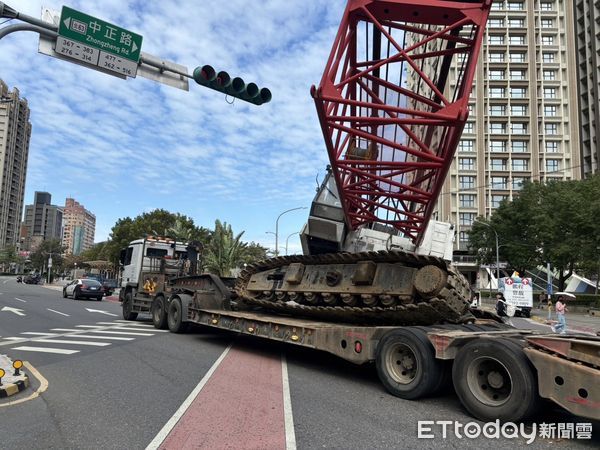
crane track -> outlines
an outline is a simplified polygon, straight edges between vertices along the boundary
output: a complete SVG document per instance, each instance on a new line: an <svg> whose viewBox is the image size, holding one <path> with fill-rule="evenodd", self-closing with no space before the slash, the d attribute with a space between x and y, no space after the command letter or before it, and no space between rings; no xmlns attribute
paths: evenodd
<svg viewBox="0 0 600 450"><path fill-rule="evenodd" d="M470 299L470 288L466 279L453 267L447 264L445 260L430 256L423 256L400 251L380 251L378 252L348 253L339 253L319 255L295 255L268 259L249 266L241 273L235 287L236 294L246 305L259 307L285 314L310 318L342 322L387 325L428 325L445 322L454 323L463 323L473 319L468 310ZM428 265L434 265L444 270L447 274L446 286L430 299L418 298L411 303L404 303L388 307L382 306L311 305L301 304L291 301L275 301L271 298L266 298L262 292L248 291L249 280L254 274L287 266L292 263L299 263L309 266L321 264L353 264L363 261L372 261L376 263L403 263L408 266L418 268Z"/></svg>

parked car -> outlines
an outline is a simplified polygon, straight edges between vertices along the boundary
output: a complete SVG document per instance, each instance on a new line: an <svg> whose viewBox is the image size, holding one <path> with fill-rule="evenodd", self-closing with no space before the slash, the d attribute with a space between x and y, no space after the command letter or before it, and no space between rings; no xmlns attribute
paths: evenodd
<svg viewBox="0 0 600 450"><path fill-rule="evenodd" d="M102 281L102 285L106 296L110 296L118 286L117 280L115 279L105 279Z"/></svg>
<svg viewBox="0 0 600 450"><path fill-rule="evenodd" d="M101 301L104 294L104 290L101 283L96 280L88 278L84 279L79 278L72 281L63 287L63 297L66 298L72 296L74 300L82 298L94 298L99 301Z"/></svg>
<svg viewBox="0 0 600 450"><path fill-rule="evenodd" d="M24 283L29 284L39 284L41 281L41 276L38 274L32 274L25 276L25 278L23 280Z"/></svg>

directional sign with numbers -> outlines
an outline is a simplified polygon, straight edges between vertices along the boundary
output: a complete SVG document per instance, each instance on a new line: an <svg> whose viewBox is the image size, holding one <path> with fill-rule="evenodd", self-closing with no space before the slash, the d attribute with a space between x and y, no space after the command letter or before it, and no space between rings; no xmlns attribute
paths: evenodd
<svg viewBox="0 0 600 450"><path fill-rule="evenodd" d="M60 54L123 75L135 77L142 44L142 36L70 8L63 6L59 23L59 35L57 39L55 51Z"/></svg>

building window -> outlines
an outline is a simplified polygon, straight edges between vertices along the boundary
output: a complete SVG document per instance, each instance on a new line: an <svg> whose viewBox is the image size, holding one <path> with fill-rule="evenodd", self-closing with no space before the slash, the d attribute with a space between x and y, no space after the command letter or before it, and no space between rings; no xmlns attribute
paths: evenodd
<svg viewBox="0 0 600 450"><path fill-rule="evenodd" d="M524 70L511 70L510 72L510 76L511 80L517 80L517 81L526 79L526 71Z"/></svg>
<svg viewBox="0 0 600 450"><path fill-rule="evenodd" d="M556 80L556 71L554 70L543 70L543 80L549 81Z"/></svg>
<svg viewBox="0 0 600 450"><path fill-rule="evenodd" d="M491 62L504 62L504 53L496 52L490 52L489 55L488 60Z"/></svg>
<svg viewBox="0 0 600 450"><path fill-rule="evenodd" d="M505 159L497 159L493 158L492 160L491 158L491 170L498 171L503 171L507 170L507 160Z"/></svg>
<svg viewBox="0 0 600 450"><path fill-rule="evenodd" d="M515 153L524 153L528 151L528 142L526 141L512 141L511 146L511 151Z"/></svg>
<svg viewBox="0 0 600 450"><path fill-rule="evenodd" d="M525 26L525 22L523 18L509 18L508 23L509 27L512 28L524 28Z"/></svg>
<svg viewBox="0 0 600 450"><path fill-rule="evenodd" d="M475 105L473 104L469 104L468 106L468 110L469 114L473 114L475 109Z"/></svg>
<svg viewBox="0 0 600 450"><path fill-rule="evenodd" d="M489 90L489 97L492 98L503 98L506 96L506 92L505 88L501 87L490 87Z"/></svg>
<svg viewBox="0 0 600 450"><path fill-rule="evenodd" d="M465 208L474 208L475 206L476 199L476 195L474 194L459 194L459 203L460 207Z"/></svg>
<svg viewBox="0 0 600 450"><path fill-rule="evenodd" d="M555 105L545 105L544 108L544 116L556 116L557 114L557 106Z"/></svg>
<svg viewBox="0 0 600 450"><path fill-rule="evenodd" d="M526 60L526 54L522 52L511 52L510 55L510 61L513 62L520 63L524 63Z"/></svg>
<svg viewBox="0 0 600 450"><path fill-rule="evenodd" d="M504 8L504 0L495 0L492 4L491 6L491 10L494 11L503 10Z"/></svg>
<svg viewBox="0 0 600 450"><path fill-rule="evenodd" d="M459 158L459 170L475 170L475 158Z"/></svg>
<svg viewBox="0 0 600 450"><path fill-rule="evenodd" d="M504 105L490 105L489 108L489 115L492 116L502 116L506 115L506 106Z"/></svg>
<svg viewBox="0 0 600 450"><path fill-rule="evenodd" d="M543 52L542 55L542 61L545 63L554 63L555 61L555 53L551 52Z"/></svg>
<svg viewBox="0 0 600 450"><path fill-rule="evenodd" d="M474 127L474 123L472 122L466 122L463 131L463 133L473 133Z"/></svg>
<svg viewBox="0 0 600 450"><path fill-rule="evenodd" d="M506 141L491 140L489 143L489 148L490 152L506 152Z"/></svg>
<svg viewBox="0 0 600 450"><path fill-rule="evenodd" d="M474 140L470 140L466 139L468 140L463 140L459 141L458 151L461 152L473 152L474 146Z"/></svg>
<svg viewBox="0 0 600 450"><path fill-rule="evenodd" d="M490 70L489 73L489 79L492 80L504 80L505 78L505 71L503 70Z"/></svg>
<svg viewBox="0 0 600 450"><path fill-rule="evenodd" d="M545 123L544 126L544 130L546 135L557 135L558 133L558 124L554 123Z"/></svg>
<svg viewBox="0 0 600 450"><path fill-rule="evenodd" d="M507 9L510 10L514 11L517 10L524 10L524 4L523 2L519 2L509 1L507 5Z"/></svg>
<svg viewBox="0 0 600 450"><path fill-rule="evenodd" d="M525 43L525 36L521 35L510 35L509 38L509 43L512 45L524 45Z"/></svg>
<svg viewBox="0 0 600 450"><path fill-rule="evenodd" d="M553 4L552 2L544 2L540 3L540 10L543 11L551 11L554 9Z"/></svg>
<svg viewBox="0 0 600 450"><path fill-rule="evenodd" d="M488 35L488 44L491 45L503 45L504 43L504 35Z"/></svg>
<svg viewBox="0 0 600 450"><path fill-rule="evenodd" d="M466 231L460 231L459 234L459 246L462 247L466 247L469 241L469 233Z"/></svg>
<svg viewBox="0 0 600 450"><path fill-rule="evenodd" d="M507 177L491 177L491 188L494 189L501 189L503 190L507 189Z"/></svg>
<svg viewBox="0 0 600 450"><path fill-rule="evenodd" d="M544 145L545 151L548 153L557 153L559 150L559 143L555 141L546 141Z"/></svg>
<svg viewBox="0 0 600 450"><path fill-rule="evenodd" d="M511 115L516 116L526 116L527 114L527 106L525 105L511 105L510 109L511 113Z"/></svg>
<svg viewBox="0 0 600 450"><path fill-rule="evenodd" d="M510 94L511 98L525 98L527 93L527 89L524 87L511 87L510 90Z"/></svg>
<svg viewBox="0 0 600 450"><path fill-rule="evenodd" d="M546 161L546 172L557 172L559 169L559 160L549 159L547 160Z"/></svg>
<svg viewBox="0 0 600 450"><path fill-rule="evenodd" d="M512 180L512 188L515 190L521 190L525 181L529 179L526 177L514 177Z"/></svg>
<svg viewBox="0 0 600 450"><path fill-rule="evenodd" d="M488 22L488 27L504 27L504 18L490 18Z"/></svg>
<svg viewBox="0 0 600 450"><path fill-rule="evenodd" d="M552 87L544 87L543 90L543 97L546 99L553 99L557 98L556 92L556 88Z"/></svg>
<svg viewBox="0 0 600 450"><path fill-rule="evenodd" d="M511 133L520 135L527 134L527 124L525 123L511 123Z"/></svg>
<svg viewBox="0 0 600 450"><path fill-rule="evenodd" d="M515 171L528 171L529 169L528 165L529 161L530 160L524 159L513 159L512 162L512 170Z"/></svg>
<svg viewBox="0 0 600 450"><path fill-rule="evenodd" d="M475 183L476 177L474 176L459 176L459 188L462 189L474 189L475 187Z"/></svg>
<svg viewBox="0 0 600 450"><path fill-rule="evenodd" d="M542 38L542 45L554 45L555 41L554 40L554 36L543 35Z"/></svg>
<svg viewBox="0 0 600 450"><path fill-rule="evenodd" d="M506 134L506 124L504 123L490 122L489 125L489 129L490 133L502 134Z"/></svg>
<svg viewBox="0 0 600 450"><path fill-rule="evenodd" d="M553 19L546 18L542 18L544 19L541 19L541 27L544 28L553 28L554 26L554 24Z"/></svg>
<svg viewBox="0 0 600 450"><path fill-rule="evenodd" d="M459 213L459 221L460 225L465 226L471 226L474 221L476 217L476 213Z"/></svg>
<svg viewBox="0 0 600 450"><path fill-rule="evenodd" d="M508 196L506 195L492 195L491 202L491 207L493 208L497 208L500 206L501 202L508 199Z"/></svg>

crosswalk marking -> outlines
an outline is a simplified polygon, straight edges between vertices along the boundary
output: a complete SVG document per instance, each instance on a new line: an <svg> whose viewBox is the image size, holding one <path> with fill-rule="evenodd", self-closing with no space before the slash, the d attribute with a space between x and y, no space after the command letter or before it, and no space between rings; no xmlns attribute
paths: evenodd
<svg viewBox="0 0 600 450"><path fill-rule="evenodd" d="M97 324L102 325L122 326L127 325L139 327L144 327L153 328L155 327L151 324L141 322L125 321L125 323L120 323L116 321L114 322L97 322Z"/></svg>
<svg viewBox="0 0 600 450"><path fill-rule="evenodd" d="M27 351L36 352L48 353L63 354L69 355L80 352L78 350L70 350L58 348L40 347L20 346L22 347L17 347L11 349L13 350Z"/></svg>
<svg viewBox="0 0 600 450"><path fill-rule="evenodd" d="M96 325L75 325L76 328L100 328Z"/></svg>
<svg viewBox="0 0 600 450"><path fill-rule="evenodd" d="M29 335L33 335L48 336L58 336L58 334L56 333L52 333L34 332L23 332L19 334Z"/></svg>
<svg viewBox="0 0 600 450"><path fill-rule="evenodd" d="M54 328L50 330L52 331L56 331L71 332L82 332L82 330L78 329L60 328Z"/></svg>
<svg viewBox="0 0 600 450"><path fill-rule="evenodd" d="M127 337L107 336L95 336L97 335L92 336L83 334L72 335L78 338L95 339L104 339L119 340L128 341L135 340L135 338L131 337Z"/></svg>
<svg viewBox="0 0 600 450"><path fill-rule="evenodd" d="M123 327L120 326L112 328L116 330L136 331L148 331L147 329L131 327ZM170 331L166 330L155 329L151 331L154 332L167 333Z"/></svg>
<svg viewBox="0 0 600 450"><path fill-rule="evenodd" d="M28 338L24 337L5 337L2 339L9 340L24 340Z"/></svg>
<svg viewBox="0 0 600 450"><path fill-rule="evenodd" d="M89 330L90 333L101 333L110 334L125 335L146 336L153 336L153 334L149 333L139 333L122 331L118 331L100 330Z"/></svg>
<svg viewBox="0 0 600 450"><path fill-rule="evenodd" d="M100 346L107 346L111 345L110 343L100 342L90 342L74 340L58 339L51 338L49 339L36 339L31 342L39 343L37 342L45 343L55 343L75 345Z"/></svg>

